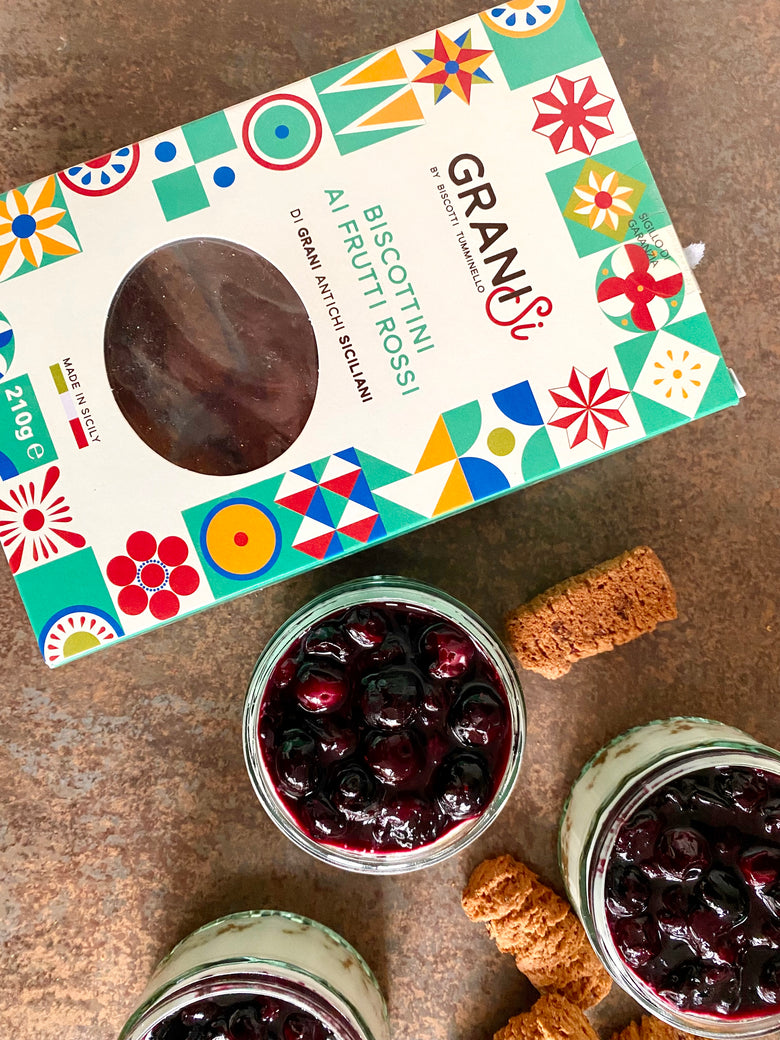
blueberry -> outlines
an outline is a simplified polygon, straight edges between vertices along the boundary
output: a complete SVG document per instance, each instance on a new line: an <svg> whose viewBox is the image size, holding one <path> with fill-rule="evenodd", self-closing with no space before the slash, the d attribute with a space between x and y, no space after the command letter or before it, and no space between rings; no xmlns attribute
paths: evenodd
<svg viewBox="0 0 780 1040"><path fill-rule="evenodd" d="M209 1023L218 1017L220 1008L214 1001L208 1000L204 1000L184 1008L180 1013L180 1019L182 1023L187 1026L192 1026L198 1024Z"/></svg>
<svg viewBox="0 0 780 1040"><path fill-rule="evenodd" d="M260 1020L267 1025L274 1025L281 1016L283 1012L281 1003L275 999L267 996L263 996L255 999L255 1004Z"/></svg>
<svg viewBox="0 0 780 1040"><path fill-rule="evenodd" d="M635 968L644 965L660 952L661 944L654 922L647 916L618 919L611 923L611 929L616 946L626 963Z"/></svg>
<svg viewBox="0 0 780 1040"><path fill-rule="evenodd" d="M332 805L325 799L314 796L305 801L301 809L301 818L309 833L314 839L327 842L342 837L348 828L348 823L344 816Z"/></svg>
<svg viewBox="0 0 780 1040"><path fill-rule="evenodd" d="M304 650L307 655L323 657L328 657L341 664L345 664L349 658L350 652L349 642L346 636L336 625L325 623L311 630L304 639Z"/></svg>
<svg viewBox="0 0 780 1040"><path fill-rule="evenodd" d="M488 803L490 796L490 777L486 763L480 756L472 752L454 752L448 756L437 769L433 783L438 803L442 811L452 819L463 820L477 815Z"/></svg>
<svg viewBox="0 0 780 1040"><path fill-rule="evenodd" d="M358 737L355 731L351 728L341 724L328 715L322 715L308 722L307 727L312 733L320 751L320 761L325 764L348 757L355 752L358 742Z"/></svg>
<svg viewBox="0 0 780 1040"><path fill-rule="evenodd" d="M661 832L662 824L656 813L649 809L642 809L635 813L621 829L615 843L615 852L620 858L629 863L641 863L651 858L655 850L656 841Z"/></svg>
<svg viewBox="0 0 780 1040"><path fill-rule="evenodd" d="M719 917L728 921L730 925L736 925L746 920L749 908L747 893L737 877L730 871L718 868L714 868L702 877L695 891L696 896Z"/></svg>
<svg viewBox="0 0 780 1040"><path fill-rule="evenodd" d="M312 792L316 785L318 772L316 744L310 734L299 728L287 729L281 736L275 758L279 786L288 795L296 799Z"/></svg>
<svg viewBox="0 0 780 1040"><path fill-rule="evenodd" d="M691 900L689 892L680 886L674 885L667 888L661 893L656 912L656 918L658 930L664 938L685 942L689 940L689 927L688 923L691 912Z"/></svg>
<svg viewBox="0 0 780 1040"><path fill-rule="evenodd" d="M326 1034L322 1024L309 1014L296 1012L290 1015L285 1022L283 1029L283 1040L326 1040Z"/></svg>
<svg viewBox="0 0 780 1040"><path fill-rule="evenodd" d="M368 651L366 657L373 668L380 667L385 667L391 664L403 664L409 657L409 646L399 635L389 634L382 643Z"/></svg>
<svg viewBox="0 0 780 1040"><path fill-rule="evenodd" d="M504 706L495 691L488 686L474 683L465 687L462 694L451 711L449 721L452 731L463 744L474 746L487 746L500 740L506 731L506 715Z"/></svg>
<svg viewBox="0 0 780 1040"><path fill-rule="evenodd" d="M657 865L665 877L681 881L695 881L711 864L711 855L707 841L699 832L691 827L680 827L667 829L657 842Z"/></svg>
<svg viewBox="0 0 780 1040"><path fill-rule="evenodd" d="M650 887L647 880L641 872L635 868L618 863L611 869L608 881L608 894L606 900L607 909L616 917L626 917L635 916L643 913L647 910L650 896Z"/></svg>
<svg viewBox="0 0 780 1040"><path fill-rule="evenodd" d="M357 607L349 612L343 626L348 636L359 646L366 649L378 647L383 641L387 633L387 622L377 610L367 607Z"/></svg>
<svg viewBox="0 0 780 1040"><path fill-rule="evenodd" d="M337 767L332 779L331 800L336 809L351 821L364 822L373 817L376 808L377 786L372 775L362 766L356 763Z"/></svg>
<svg viewBox="0 0 780 1040"><path fill-rule="evenodd" d="M403 850L410 850L429 844L437 839L444 828L446 822L437 807L417 797L409 795L395 800L384 806L374 828L374 838L379 849L395 848Z"/></svg>
<svg viewBox="0 0 780 1040"><path fill-rule="evenodd" d="M758 890L775 885L780 877L780 849L761 846L754 846L747 849L739 859L738 867L743 877L753 890Z"/></svg>
<svg viewBox="0 0 780 1040"><path fill-rule="evenodd" d="M752 812L763 804L767 800L768 792L768 783L766 777L759 771L733 767L720 771L716 777L716 788L729 804L746 813Z"/></svg>
<svg viewBox="0 0 780 1040"><path fill-rule="evenodd" d="M377 778L386 784L395 785L409 781L420 773L425 764L425 751L422 740L415 731L395 730L389 732L377 731L369 738L365 751L365 759L367 764Z"/></svg>
<svg viewBox="0 0 780 1040"><path fill-rule="evenodd" d="M780 799L774 798L767 801L762 808L762 817L764 829L767 836L776 841L780 836Z"/></svg>
<svg viewBox="0 0 780 1040"><path fill-rule="evenodd" d="M690 917L688 925L688 942L692 949L705 960L723 963L732 963L741 935L732 936L732 923L708 906L693 912Z"/></svg>
<svg viewBox="0 0 780 1040"><path fill-rule="evenodd" d="M272 677L272 681L277 687L286 688L292 682L296 675L298 666L294 657L285 657L277 664Z"/></svg>
<svg viewBox="0 0 780 1040"><path fill-rule="evenodd" d="M471 667L476 653L474 644L466 634L445 624L438 624L428 629L423 636L422 642L423 650L431 660L428 670L431 675L440 679L448 679L459 678L467 674Z"/></svg>
<svg viewBox="0 0 780 1040"><path fill-rule="evenodd" d="M230 1040L267 1040L268 1033L267 1028L261 1021L257 1010L254 1006L250 1005L235 1010L230 1016L228 1024L228 1033Z"/></svg>
<svg viewBox="0 0 780 1040"><path fill-rule="evenodd" d="M373 674L364 678L361 704L366 721L372 727L391 729L401 728L409 724L417 712L421 698L421 682L418 674L410 669L389 669L383 672Z"/></svg>
<svg viewBox="0 0 780 1040"><path fill-rule="evenodd" d="M726 1014L733 1012L739 1005L741 992L740 975L737 969L728 965L705 965L695 961L687 961L675 968L667 977L659 992L661 996L682 1010Z"/></svg>
<svg viewBox="0 0 780 1040"><path fill-rule="evenodd" d="M317 667L306 666L301 670L295 689L296 698L303 709L313 713L325 713L337 711L344 705L348 697L349 689L346 679L342 673Z"/></svg>
<svg viewBox="0 0 780 1040"><path fill-rule="evenodd" d="M765 962L759 973L757 991L760 998L765 1004L776 1005L780 1003L780 955L774 955Z"/></svg>

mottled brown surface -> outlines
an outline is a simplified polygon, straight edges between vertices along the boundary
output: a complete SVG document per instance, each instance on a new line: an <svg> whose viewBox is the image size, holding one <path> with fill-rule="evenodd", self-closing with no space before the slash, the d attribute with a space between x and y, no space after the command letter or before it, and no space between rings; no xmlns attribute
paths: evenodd
<svg viewBox="0 0 780 1040"><path fill-rule="evenodd" d="M742 5L720 0L636 4L631 0L583 0L683 241L705 239L709 250L698 275L721 345L750 393L743 405L331 567L215 609L50 674L41 663L9 572L0 567L0 619L4 640L0 773L0 840L3 844L0 925L0 1021L12 1027L15 1039L112 1040L160 955L193 927L225 911L265 905L297 910L333 925L358 946L378 972L389 998L394 1040L485 1040L533 997L513 965L460 910L459 894L470 871L485 856L514 851L556 886L555 825L566 791L588 755L628 725L676 712L707 714L780 745L778 615L780 505L778 307L778 0ZM299 854L271 825L251 795L241 756L240 717L245 685L258 650L281 620L310 594L346 577L390 570L440 584L497 624L509 609L556 582L639 543L656 548L678 592L680 620L609 655L583 662L555 684L529 673L525 681L530 737L518 789L499 822L467 853L423 875L381 880L342 875ZM221 0L3 0L0 4L0 190L459 17L474 9L470 0L416 4L406 0ZM615 991L591 1017L604 1036L631 1018L631 1003Z"/></svg>

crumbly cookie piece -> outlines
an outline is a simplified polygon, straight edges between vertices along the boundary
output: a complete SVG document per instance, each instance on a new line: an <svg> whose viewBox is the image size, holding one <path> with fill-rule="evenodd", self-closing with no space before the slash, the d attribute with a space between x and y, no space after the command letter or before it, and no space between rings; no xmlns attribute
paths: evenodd
<svg viewBox="0 0 780 1040"><path fill-rule="evenodd" d="M462 905L469 919L485 922L488 931L500 950L513 956L518 967L541 992L556 992L582 1009L598 1003L609 991L612 980L596 956L579 921L567 902L541 883L525 865L508 855L482 862L473 872L462 895Z"/></svg>
<svg viewBox="0 0 780 1040"><path fill-rule="evenodd" d="M696 1040L692 1035L677 1029L651 1016L643 1016L639 1023L633 1021L624 1029L613 1034L611 1040Z"/></svg>
<svg viewBox="0 0 780 1040"><path fill-rule="evenodd" d="M567 674L573 662L611 649L654 630L660 622L677 618L675 591L661 562L650 547L640 546L553 587L509 614L506 620L508 640L522 666L552 679Z"/></svg>
<svg viewBox="0 0 780 1040"><path fill-rule="evenodd" d="M541 997L529 1011L514 1017L500 1030L494 1036L494 1040L598 1040L597 1035L581 1009L558 994L548 994Z"/></svg>

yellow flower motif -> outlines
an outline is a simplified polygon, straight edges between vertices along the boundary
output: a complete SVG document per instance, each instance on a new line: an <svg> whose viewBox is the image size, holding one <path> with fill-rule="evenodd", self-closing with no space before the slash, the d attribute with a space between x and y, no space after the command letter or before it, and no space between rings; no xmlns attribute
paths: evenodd
<svg viewBox="0 0 780 1040"><path fill-rule="evenodd" d="M0 202L0 281L10 278L17 273L25 261L37 268L45 255L60 256L74 255L80 251L78 244L72 235L64 228L59 225L67 210L51 206L55 198L56 182L54 175L29 185L25 192L18 189L11 190Z"/></svg>
<svg viewBox="0 0 780 1040"><path fill-rule="evenodd" d="M575 185L574 192L585 204L575 209L574 214L587 216L590 228L596 230L605 222L616 232L621 217L633 215L634 209L625 201L633 194L634 189L626 185L620 186L618 172L612 171L605 174L600 184L595 171L590 171L587 185Z"/></svg>
<svg viewBox="0 0 780 1040"><path fill-rule="evenodd" d="M690 359L690 352L686 349L681 348L676 351L669 349L665 352L668 362L654 361L654 367L657 371L653 383L655 387L660 387L662 391L668 385L664 395L666 399L670 400L679 392L683 401L687 400L691 391L701 386L700 370L702 366Z"/></svg>

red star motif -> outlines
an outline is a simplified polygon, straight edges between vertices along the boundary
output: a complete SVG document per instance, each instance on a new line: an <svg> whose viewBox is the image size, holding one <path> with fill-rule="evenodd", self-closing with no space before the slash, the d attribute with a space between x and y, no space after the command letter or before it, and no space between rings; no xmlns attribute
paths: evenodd
<svg viewBox="0 0 780 1040"><path fill-rule="evenodd" d="M488 83L493 81L482 71L481 66L485 59L493 53L491 50L479 50L470 48L471 34L470 30L453 41L437 29L434 49L415 51L417 55L427 66L412 82L429 83L435 85L434 96L435 104L452 92L469 105L472 85L476 79L476 83Z"/></svg>
<svg viewBox="0 0 780 1040"><path fill-rule="evenodd" d="M570 449L586 441L606 449L608 433L616 429L628 426L628 422L619 411L630 391L611 388L607 367L589 377L573 367L568 386L549 390L550 394L558 407L548 425L567 430ZM616 407L609 407L618 401L622 403Z"/></svg>
<svg viewBox="0 0 780 1040"><path fill-rule="evenodd" d="M613 99L599 93L591 76L573 82L561 76L556 76L549 90L533 98L538 114L532 130L549 138L556 154L571 150L577 150L588 156L592 153L597 141L614 133L611 123L608 117L614 103Z"/></svg>

